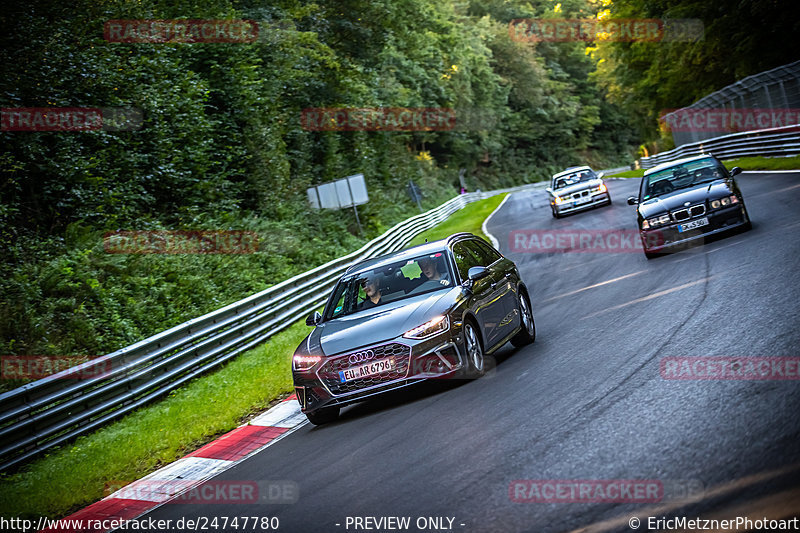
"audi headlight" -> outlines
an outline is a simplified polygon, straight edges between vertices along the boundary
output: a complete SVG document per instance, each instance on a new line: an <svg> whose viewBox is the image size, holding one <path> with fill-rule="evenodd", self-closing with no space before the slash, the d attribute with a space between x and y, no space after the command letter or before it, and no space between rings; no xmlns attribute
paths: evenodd
<svg viewBox="0 0 800 533"><path fill-rule="evenodd" d="M653 228L664 225L670 223L671 219L669 214L664 214L660 216L648 219L643 222L642 229L646 229Z"/></svg>
<svg viewBox="0 0 800 533"><path fill-rule="evenodd" d="M424 339L444 332L449 329L449 321L447 315L440 315L429 321L406 332L402 337L413 339Z"/></svg>
<svg viewBox="0 0 800 533"><path fill-rule="evenodd" d="M318 363L322 358L321 356L305 356L295 355L292 361L293 369L297 371L304 371L308 370Z"/></svg>

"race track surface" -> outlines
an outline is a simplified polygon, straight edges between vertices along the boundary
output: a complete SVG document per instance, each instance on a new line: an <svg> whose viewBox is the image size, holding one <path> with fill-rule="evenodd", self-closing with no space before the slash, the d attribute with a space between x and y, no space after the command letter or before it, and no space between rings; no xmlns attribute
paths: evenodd
<svg viewBox="0 0 800 533"><path fill-rule="evenodd" d="M647 532L647 517L784 518L800 515L800 380L731 380L665 379L660 369L665 357L800 357L800 173L747 173L737 177L754 226L751 231L735 234L690 250L648 261L640 251L629 253L518 250L510 236L518 230L635 230L635 208L624 203L637 190L639 179L607 181L615 204L556 220L551 216L544 190L514 193L492 218L487 228L498 238L502 252L516 262L531 293L538 334L535 344L515 351L509 344L498 355L496 369L483 379L466 383L430 383L347 408L338 422L320 428L308 424L215 478L219 481L288 480L298 483L299 499L295 504L166 504L148 513L144 518L278 517L281 532L391 531L355 526L354 517L410 517L409 531L432 530L428 517L446 517L437 529L470 532L632 531L628 521L635 516ZM512 501L515 480L650 480L665 488L659 502L567 502L562 494L554 502Z"/></svg>

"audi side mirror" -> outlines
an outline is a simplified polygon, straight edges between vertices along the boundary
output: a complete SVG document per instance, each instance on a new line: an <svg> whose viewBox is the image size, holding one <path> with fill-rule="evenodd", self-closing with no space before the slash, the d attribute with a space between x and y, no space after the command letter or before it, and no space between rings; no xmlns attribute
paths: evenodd
<svg viewBox="0 0 800 533"><path fill-rule="evenodd" d="M636 205L638 204L638 200L636 197L630 196L632 197L628 197L627 202L628 205Z"/></svg>
<svg viewBox="0 0 800 533"><path fill-rule="evenodd" d="M306 318L306 325L309 326L316 326L321 320L321 315L318 311L314 311L313 313Z"/></svg>
<svg viewBox="0 0 800 533"><path fill-rule="evenodd" d="M729 173L731 177L735 176L741 173L742 171L743 170L739 167L733 167L730 171Z"/></svg>
<svg viewBox="0 0 800 533"><path fill-rule="evenodd" d="M473 266L468 271L468 279L473 282L474 282L489 275L490 273L486 267L482 266Z"/></svg>

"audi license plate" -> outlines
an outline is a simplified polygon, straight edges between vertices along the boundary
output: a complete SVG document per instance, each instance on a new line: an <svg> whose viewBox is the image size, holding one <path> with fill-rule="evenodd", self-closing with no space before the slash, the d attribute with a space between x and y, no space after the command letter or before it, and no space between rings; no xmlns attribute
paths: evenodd
<svg viewBox="0 0 800 533"><path fill-rule="evenodd" d="M708 217L704 217L699 219L682 224L678 225L678 231L683 232L691 230L699 227L704 226L709 224Z"/></svg>
<svg viewBox="0 0 800 533"><path fill-rule="evenodd" d="M360 379L392 370L395 368L394 358L385 358L344 370L339 371L340 382L344 383L349 380Z"/></svg>

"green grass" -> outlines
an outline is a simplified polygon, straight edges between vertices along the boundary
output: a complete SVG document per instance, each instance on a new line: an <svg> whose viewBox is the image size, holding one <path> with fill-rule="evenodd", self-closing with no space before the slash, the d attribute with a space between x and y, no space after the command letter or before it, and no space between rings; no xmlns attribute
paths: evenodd
<svg viewBox="0 0 800 533"><path fill-rule="evenodd" d="M619 173L603 176L607 178L610 177L633 178L638 178L642 177L645 171L644 169L639 169L635 170L631 170L625 171Z"/></svg>
<svg viewBox="0 0 800 533"><path fill-rule="evenodd" d="M310 329L301 320L273 337L266 343L243 354L213 373L173 391L162 401L138 410L105 428L78 439L71 445L60 448L33 462L18 472L0 477L0 516L64 516L100 499L107 483L119 484L133 481L193 451L221 434L233 429L292 390L290 366L291 355Z"/></svg>
<svg viewBox="0 0 800 533"><path fill-rule="evenodd" d="M729 170L737 166L744 170L789 170L800 169L800 156L794 156L790 157L749 157L723 161L723 163ZM626 171L606 176L607 177L638 178L642 177L645 171L644 169Z"/></svg>
<svg viewBox="0 0 800 533"><path fill-rule="evenodd" d="M442 239L454 233L461 232L470 232L490 242L488 238L481 230L482 223L499 205L509 193L505 193L469 204L438 225L424 232L413 239L408 246L412 246L424 243L426 239L430 241Z"/></svg>
<svg viewBox="0 0 800 533"><path fill-rule="evenodd" d="M800 169L800 156L794 156L790 157L748 157L722 161L728 169L738 166L744 170L789 170Z"/></svg>

